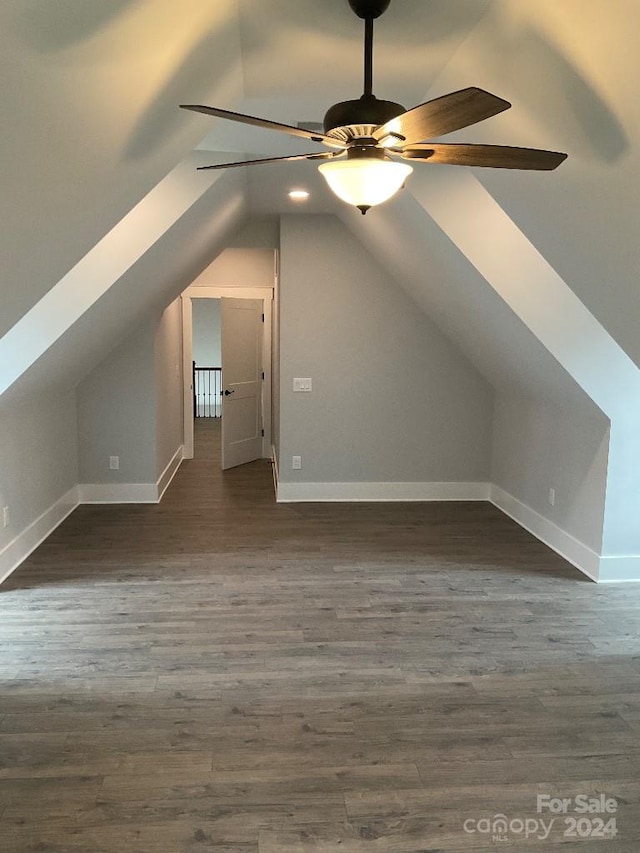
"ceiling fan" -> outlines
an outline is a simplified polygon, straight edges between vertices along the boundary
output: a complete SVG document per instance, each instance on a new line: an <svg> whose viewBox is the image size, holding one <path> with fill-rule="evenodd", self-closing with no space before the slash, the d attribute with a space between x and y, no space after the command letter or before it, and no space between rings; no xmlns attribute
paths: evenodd
<svg viewBox="0 0 640 853"><path fill-rule="evenodd" d="M281 132L325 145L332 151L244 161L205 166L199 169L217 169L296 160L326 160L319 169L336 195L365 214L370 207L388 200L402 187L413 167L394 158L408 161L457 165L534 170L553 170L567 158L566 154L544 150L495 145L428 142L430 138L439 137L482 121L511 107L510 103L480 88L469 87L432 100L408 110L400 104L376 98L373 94L373 22L387 10L391 0L347 0L352 9L365 23L364 58L364 93L359 99L336 103L324 115L324 133L204 105L180 105L185 109Z"/></svg>

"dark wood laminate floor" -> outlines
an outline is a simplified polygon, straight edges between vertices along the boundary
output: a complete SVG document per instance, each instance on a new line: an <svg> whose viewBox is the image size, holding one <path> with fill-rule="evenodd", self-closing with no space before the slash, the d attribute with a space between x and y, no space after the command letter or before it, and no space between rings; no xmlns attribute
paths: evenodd
<svg viewBox="0 0 640 853"><path fill-rule="evenodd" d="M596 587L487 504L274 505L270 468L263 461L221 474L217 469L217 433L210 424L199 425L197 458L183 465L160 506L80 507L0 590L0 852L5 853L369 853L488 853L496 850L637 853L640 846L640 586ZM541 826L526 839L519 822L554 816L535 813L538 793L572 799L567 816L575 818L575 796L603 794L618 800L616 837L565 837L565 815L557 815L546 840ZM510 823L505 839L495 841L480 821L502 812ZM579 831L598 832L597 814L588 814Z"/></svg>

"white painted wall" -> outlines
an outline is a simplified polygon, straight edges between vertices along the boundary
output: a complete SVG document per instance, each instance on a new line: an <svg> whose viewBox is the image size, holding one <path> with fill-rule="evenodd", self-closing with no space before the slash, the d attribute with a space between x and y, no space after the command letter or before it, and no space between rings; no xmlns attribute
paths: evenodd
<svg viewBox="0 0 640 853"><path fill-rule="evenodd" d="M80 383L77 390L78 407L79 481L86 484L155 483L157 478L156 433L156 405L155 338L158 321L157 316L147 320L138 328ZM110 455L120 456L120 470L110 470L108 464Z"/></svg>
<svg viewBox="0 0 640 853"><path fill-rule="evenodd" d="M445 171L428 169L411 183L412 191L438 223L495 286L502 277L505 286L497 288L505 300L611 420L606 478L601 576L607 580L640 579L640 370L640 347L637 333L640 293L636 285L639 260L637 186L640 152L637 129L640 112L634 95L636 34L640 21L640 7L629 0L592 0L586 16L582 0L528 2L524 0L495 0L490 12L467 39L439 77L430 95L467 85L470 69L474 69L474 83L507 98L515 107L474 129L474 142L523 144L568 151L569 158L556 173L540 174L477 169L477 175L495 210L519 228L556 277L556 287L537 274L530 249L509 255L516 242L497 240L497 222L486 204L476 207L481 195L467 176L465 192L457 175L454 182ZM475 206L478 222L493 241L476 251L464 229ZM501 274L511 266L509 277Z"/></svg>
<svg viewBox="0 0 640 853"><path fill-rule="evenodd" d="M221 367L221 334L220 303L219 299L212 298L210 299L192 299L193 355L193 359L198 367Z"/></svg>
<svg viewBox="0 0 640 853"><path fill-rule="evenodd" d="M159 318L155 314L143 323L94 370L78 387L79 478L82 484L122 484L138 483L155 484L182 444L182 400L183 390L182 367L182 330L181 303L179 299L171 303ZM120 470L109 470L108 462L111 455L120 456Z"/></svg>
<svg viewBox="0 0 640 853"><path fill-rule="evenodd" d="M13 539L21 534L77 483L77 454L76 401L74 391L57 387L15 399L0 398L0 579L3 573L2 551ZM10 526L2 528L1 508L9 506Z"/></svg>
<svg viewBox="0 0 640 853"><path fill-rule="evenodd" d="M424 210L407 190L395 201L376 210L376 217L344 214L345 223L389 274L396 270L400 282L414 300L496 389L497 406L494 424L492 482L511 497L501 496L498 504L550 544L595 576L599 573L597 553L602 537L602 516L606 479L607 441L596 451L608 427L607 419L512 308L515 303L505 301ZM478 217L468 233L482 237L498 259L502 253L496 248L497 228L486 229L487 216ZM515 251L504 275L505 293L520 281L519 267L524 256ZM528 287L541 309L550 311L550 322L555 321L553 300L539 298L539 287ZM428 172L430 202L444 177L439 170ZM457 224L468 215L468 206L461 202L451 215ZM455 193L457 170L451 170L447 186L450 196ZM555 487L558 499L554 508L548 502L548 488ZM530 276L534 264L527 264L525 272Z"/></svg>
<svg viewBox="0 0 640 853"><path fill-rule="evenodd" d="M82 289L95 290L97 278L111 286L68 328L79 310L72 292L68 305L71 317L57 307L42 313L42 329L35 324L35 336L15 339L7 348L8 358L1 363L11 372L32 339L43 354L27 369L0 397L0 448L7 453L8 474L0 467L0 489L8 490L12 523L6 531L0 529L0 543L13 536L9 548L0 545L0 577L14 568L26 555L74 507L78 497L76 483L98 485L79 495L81 500L130 499L131 489L118 489L118 484L143 483L136 493L136 500L155 500L158 467L168 452L156 447L156 407L153 335L162 309L218 253L244 214L241 182L224 179L203 195L116 282L107 276L122 259L115 261L107 255L97 260L96 280L78 279L76 296L83 301ZM162 428L175 437L162 446L175 445L176 425L172 408L164 406ZM134 228L121 247L125 254L146 237ZM108 455L122 455L120 472L107 470ZM68 330L50 346L52 328L58 326ZM24 475L19 476L13 466L17 459L24 465ZM80 412L76 411L75 387L79 384ZM31 415L22 416L29 399L33 401ZM37 472L37 487L33 488L32 470ZM73 400L71 412L61 401ZM146 334L148 346L138 338ZM164 218L155 216L156 225Z"/></svg>
<svg viewBox="0 0 640 853"><path fill-rule="evenodd" d="M489 477L493 396L490 386L379 266L337 219L329 216L286 216L281 219L280 326L281 409L280 416L280 482L421 482L484 481ZM293 377L312 377L314 391L310 394L292 393ZM291 470L291 455L302 455L302 471Z"/></svg>
<svg viewBox="0 0 640 853"><path fill-rule="evenodd" d="M274 281L274 253L272 248L227 248L193 281L192 286L253 287L273 287Z"/></svg>
<svg viewBox="0 0 640 853"><path fill-rule="evenodd" d="M3 49L10 75L2 91L4 111L15 119L1 146L7 166L3 242L4 289L2 327L7 329L82 257L181 158L207 120L175 112L176 92L205 92L206 80L214 81L216 96L208 101L223 104L240 90L238 35L232 4L221 2L208 9L190 0L188 16L165 1L121 13L125 3L109 12L96 8L77 19L45 0L11 0L1 8ZM463 134L467 140L567 148L571 159L553 175L478 171L479 179L630 356L638 363L638 207L636 200L638 102L634 95L639 7L633 0L592 0L585 16L583 0L539 0L495 0L474 35L456 52L432 94L471 84L485 86L514 101L514 109ZM592 449L601 425L593 409L582 421L581 408L559 414L538 399L525 412L501 403L494 449L503 448L506 460L496 475L534 503L541 488L530 470L521 477L514 430L567 436L575 429ZM475 299L471 280L465 292L443 289L448 322L484 350L487 339L502 336L485 361L510 363L532 348L506 306ZM135 264L136 287L127 275L80 320L85 343L79 357L75 330L66 331L60 373L82 370L95 357L98 337L107 350L121 333L142 285L158 290L155 275L140 276L139 261ZM609 550L616 555L637 551L637 539L628 537L639 494L637 481L609 503L607 516L624 519L626 529L611 536ZM33 450L37 442L19 429L21 404L2 402L3 444ZM595 483L598 453L573 459L565 472L569 495L572 481ZM49 473L70 439L66 434L61 445L33 454L33 465ZM421 256L422 222L409 246L412 259ZM170 31L175 51L161 56L156 49ZM132 42L139 47L123 65L122 45ZM544 387L550 371L543 365L532 378ZM64 422L54 403L47 405L47 417ZM633 473L639 465L628 465L626 452L616 465ZM525 447L518 447L533 469L538 464ZM272 198L273 192L256 170L255 179ZM586 509L590 519L599 489L588 487L595 502ZM379 245L391 242L385 225ZM458 210L463 210L471 197L463 195ZM265 246L274 241L263 227ZM48 364L59 341L44 356ZM63 104L66 122L57 121ZM432 187L424 186L425 206ZM24 507L37 507L25 496ZM100 106L87 112L87 103Z"/></svg>
<svg viewBox="0 0 640 853"><path fill-rule="evenodd" d="M183 444L183 411L182 338L182 310L181 299L177 298L163 313L155 337L156 429L156 474L158 479Z"/></svg>
<svg viewBox="0 0 640 853"><path fill-rule="evenodd" d="M496 395L491 481L522 503L535 511L597 553L601 551L602 543L609 430L609 422L585 396L582 400L577 392L563 404L501 394ZM555 489L555 504L549 503L549 489Z"/></svg>
<svg viewBox="0 0 640 853"><path fill-rule="evenodd" d="M266 248L275 250L279 248L279 216L273 215L269 216L253 216L232 237L229 242L229 248Z"/></svg>

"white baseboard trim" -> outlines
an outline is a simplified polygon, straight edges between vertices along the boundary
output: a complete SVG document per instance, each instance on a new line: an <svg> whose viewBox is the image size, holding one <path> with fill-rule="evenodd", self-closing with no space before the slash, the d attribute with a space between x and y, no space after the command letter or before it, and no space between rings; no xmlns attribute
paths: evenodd
<svg viewBox="0 0 640 853"><path fill-rule="evenodd" d="M159 502L176 474L184 458L184 447L182 444L176 451L174 455L165 468L160 477L157 484L157 501Z"/></svg>
<svg viewBox="0 0 640 853"><path fill-rule="evenodd" d="M640 582L640 555L622 555L620 556L604 556L600 558L600 570L598 578L599 583L609 583Z"/></svg>
<svg viewBox="0 0 640 853"><path fill-rule="evenodd" d="M272 472L274 484L274 490L277 497L278 494L279 474L278 465L278 461L276 449L273 444L271 447L271 452Z"/></svg>
<svg viewBox="0 0 640 853"><path fill-rule="evenodd" d="M272 446L273 475L278 502L333 502L454 501L489 501L529 532L577 568L591 580L601 583L640 582L640 555L601 556L558 526L496 485L483 482L409 483L280 483L275 450ZM79 504L142 503L158 503L178 470L183 458L182 445L176 452L156 483L120 484L85 484L74 487L60 498L0 551L0 585L34 551Z"/></svg>
<svg viewBox="0 0 640 853"><path fill-rule="evenodd" d="M530 507L496 485L492 484L489 491L489 501L521 526L577 568L591 580L598 582L600 569L600 557L596 552Z"/></svg>
<svg viewBox="0 0 640 853"><path fill-rule="evenodd" d="M158 503L178 470L183 458L183 447L180 446L160 476L156 483L105 483L83 484L79 486L80 504L108 504L115 503L119 504L136 503Z"/></svg>
<svg viewBox="0 0 640 853"><path fill-rule="evenodd" d="M20 565L67 517L79 504L146 503L158 503L178 470L183 458L183 447L180 446L161 475L157 483L109 484L82 484L72 488L0 551L0 584L16 570Z"/></svg>
<svg viewBox="0 0 640 853"><path fill-rule="evenodd" d="M59 499L10 542L0 552L0 584L14 572L19 566L55 529L78 505L79 501L78 486L71 489Z"/></svg>
<svg viewBox="0 0 640 853"><path fill-rule="evenodd" d="M489 484L484 482L361 482L303 483L283 482L279 481L277 488L277 502L352 502L357 501L370 502L421 501L482 501L488 499Z"/></svg>

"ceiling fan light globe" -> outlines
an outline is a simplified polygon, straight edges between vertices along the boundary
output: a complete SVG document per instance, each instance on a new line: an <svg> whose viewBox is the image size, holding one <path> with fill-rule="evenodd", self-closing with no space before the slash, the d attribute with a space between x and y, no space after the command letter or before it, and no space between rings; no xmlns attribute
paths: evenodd
<svg viewBox="0 0 640 853"><path fill-rule="evenodd" d="M414 170L407 164L364 157L366 158L352 158L346 161L324 163L318 167L334 194L346 203L360 208L364 207L368 208L382 203L390 199L403 185L406 179Z"/></svg>

